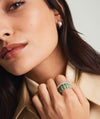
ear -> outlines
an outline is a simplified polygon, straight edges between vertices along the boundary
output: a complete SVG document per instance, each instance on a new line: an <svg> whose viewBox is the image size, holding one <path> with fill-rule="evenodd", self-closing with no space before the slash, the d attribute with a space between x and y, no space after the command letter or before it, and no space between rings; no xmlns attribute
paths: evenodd
<svg viewBox="0 0 100 119"><path fill-rule="evenodd" d="M58 27L59 27L59 21L61 21L63 23L62 17L61 16L57 10L54 10L55 22Z"/></svg>

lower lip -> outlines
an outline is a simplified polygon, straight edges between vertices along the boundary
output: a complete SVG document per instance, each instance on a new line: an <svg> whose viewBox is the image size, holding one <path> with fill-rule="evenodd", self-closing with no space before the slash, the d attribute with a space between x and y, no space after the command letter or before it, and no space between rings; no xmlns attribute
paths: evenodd
<svg viewBox="0 0 100 119"><path fill-rule="evenodd" d="M25 46L22 46L18 47L12 50L5 55L4 58L5 59L7 60L12 58L18 54Z"/></svg>

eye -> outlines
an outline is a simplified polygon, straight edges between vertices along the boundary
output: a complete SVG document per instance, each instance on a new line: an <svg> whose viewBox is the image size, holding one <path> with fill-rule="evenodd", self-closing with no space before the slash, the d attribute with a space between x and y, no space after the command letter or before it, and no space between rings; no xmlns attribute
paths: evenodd
<svg viewBox="0 0 100 119"><path fill-rule="evenodd" d="M18 8L23 4L25 3L20 1L18 2L16 2L11 5L9 9L9 11L10 11L14 10Z"/></svg>

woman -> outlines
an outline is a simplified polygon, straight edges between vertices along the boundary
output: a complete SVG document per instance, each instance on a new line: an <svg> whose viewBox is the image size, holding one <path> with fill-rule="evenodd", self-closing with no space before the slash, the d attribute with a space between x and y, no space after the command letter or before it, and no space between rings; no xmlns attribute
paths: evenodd
<svg viewBox="0 0 100 119"><path fill-rule="evenodd" d="M10 118L19 119L57 119L99 119L100 106L100 102L99 98L100 96L99 92L100 86L100 55L92 48L87 43L83 41L74 27L70 11L67 4L64 0L9 0L0 0L0 119L12 119ZM82 93L81 88L84 91Z"/></svg>

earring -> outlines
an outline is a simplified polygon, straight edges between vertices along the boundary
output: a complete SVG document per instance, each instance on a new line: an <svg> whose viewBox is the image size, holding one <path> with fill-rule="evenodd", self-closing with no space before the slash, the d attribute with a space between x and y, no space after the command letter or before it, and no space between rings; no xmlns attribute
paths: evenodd
<svg viewBox="0 0 100 119"><path fill-rule="evenodd" d="M61 28L62 26L62 22L60 21L58 21L58 27Z"/></svg>

